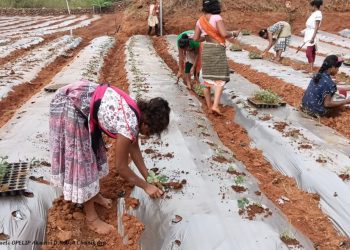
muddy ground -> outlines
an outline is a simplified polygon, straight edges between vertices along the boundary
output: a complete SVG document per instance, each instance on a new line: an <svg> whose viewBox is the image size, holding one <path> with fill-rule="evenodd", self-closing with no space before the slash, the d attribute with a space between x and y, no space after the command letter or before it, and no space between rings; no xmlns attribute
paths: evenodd
<svg viewBox="0 0 350 250"><path fill-rule="evenodd" d="M222 141L260 182L260 190L272 201L276 201L281 195L285 195L286 191L291 201L287 206L276 205L281 209L291 223L313 241L316 249L339 249L339 245L347 239L338 235L330 221L320 210L318 196L306 193L300 190L293 179L286 177L275 171L265 159L260 151L249 147L250 139L244 129L232 121L235 111L231 108L223 108L224 115L221 119L208 113L204 106L204 110ZM117 41L116 45L111 49L105 60L105 65L101 73L100 82L108 82L128 91L128 86L124 64L124 45L130 35L137 34L146 34L147 30L146 18L147 6L140 1L136 1L135 5L126 11L113 14L107 14L90 26L75 31L74 34L83 38L82 43L66 57L61 57L44 69L31 84L26 84L16 87L15 93L0 101L0 126L2 126L11 118L15 111L43 87L89 43L95 37L108 34L115 37ZM129 237L129 246L124 246L116 231L112 234L107 236L100 236L88 230L84 224L84 217L81 208L58 199L54 204L49 214L47 230L47 240L59 240L102 242L98 249L136 249L136 242L143 229L143 225L134 218L128 217L123 220L131 237ZM278 12L255 12L236 1L231 4L225 4L223 16L229 29L246 28L254 32L279 20L293 20L293 31L298 33L304 26L305 18L305 11L297 11L290 12L282 10ZM110 172L109 176L101 180L101 192L104 196L113 199L113 207L110 211L103 208L98 209L102 218L116 227L116 198L124 192L128 195L132 187L119 177L114 165L113 146L109 153ZM196 20L200 14L199 8L185 8L181 5L168 11L165 20L165 33L172 34L193 28ZM322 29L330 32L334 32L347 27L350 22L350 15L344 13L326 12L323 18ZM260 75L245 66L237 64L231 62L230 66L254 83L264 87L263 84L272 80L266 76ZM176 62L172 59L166 49L164 39L155 37L154 42L157 52L174 72L178 72ZM283 84L285 92L294 93L291 98L285 97L287 102L298 107L302 93L301 89L275 81L276 90ZM51 246L46 249L97 249L91 245L72 245L68 246ZM0 61L0 66L7 61L13 60L27 52L23 50L7 57L5 61ZM62 34L57 34L46 37L45 42L51 41ZM325 124L332 126L328 121L324 120ZM227 133L228 129L235 132ZM119 33L116 32L120 24Z"/></svg>

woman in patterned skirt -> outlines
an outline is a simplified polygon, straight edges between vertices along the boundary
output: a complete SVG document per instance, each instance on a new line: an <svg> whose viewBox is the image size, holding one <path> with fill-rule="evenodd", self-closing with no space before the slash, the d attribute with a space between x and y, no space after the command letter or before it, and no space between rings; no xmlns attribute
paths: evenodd
<svg viewBox="0 0 350 250"><path fill-rule="evenodd" d="M85 80L66 86L60 89L51 102L50 107L50 142L52 157L51 165L52 171L52 181L53 185L61 187L63 191L64 199L84 205L84 210L86 217L87 226L99 234L107 234L115 228L100 219L95 209L95 202L107 208L111 208L111 200L104 198L99 192L99 179L108 174L107 156L102 134L103 133L112 138L116 138L116 148L115 153L117 170L122 177L132 184L141 188L153 198L158 198L162 195L163 191L145 181L148 175L148 171L143 160L138 143L138 133L146 135L159 134L168 127L170 109L167 101L161 98L155 98L148 101L139 100L137 103L121 90L107 84L99 85ZM138 177L128 166L128 159L129 155L137 167L143 178Z"/></svg>

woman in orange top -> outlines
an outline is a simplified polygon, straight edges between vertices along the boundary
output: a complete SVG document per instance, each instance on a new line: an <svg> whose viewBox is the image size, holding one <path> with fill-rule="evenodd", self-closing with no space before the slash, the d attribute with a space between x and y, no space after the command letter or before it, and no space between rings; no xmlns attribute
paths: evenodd
<svg viewBox="0 0 350 250"><path fill-rule="evenodd" d="M222 17L220 16L221 10L220 4L218 0L203 0L203 11L204 13L197 22L194 36L194 40L199 41L204 41L202 55L202 75L203 79L202 84L205 85L204 94L208 108L213 112L219 115L222 115L219 106L221 95L223 91L223 86L230 80L229 76L230 72L227 61L226 52L225 40L231 41L234 37L238 35L237 32L228 32L225 27ZM210 93L210 87L215 89L214 103L212 105Z"/></svg>

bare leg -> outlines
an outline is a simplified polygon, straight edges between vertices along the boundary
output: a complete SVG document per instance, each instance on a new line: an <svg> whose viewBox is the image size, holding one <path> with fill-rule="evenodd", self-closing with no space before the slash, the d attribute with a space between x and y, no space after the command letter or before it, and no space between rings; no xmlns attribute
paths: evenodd
<svg viewBox="0 0 350 250"><path fill-rule="evenodd" d="M314 69L314 63L312 62L308 65L310 66L309 71L309 73L313 73Z"/></svg>
<svg viewBox="0 0 350 250"><path fill-rule="evenodd" d="M276 53L276 60L277 62L281 62L282 60L282 56L281 58L282 52L282 50L278 50Z"/></svg>
<svg viewBox="0 0 350 250"><path fill-rule="evenodd" d="M208 108L211 113L211 107L212 105L210 92L210 88L206 87L203 90L203 92L206 102Z"/></svg>
<svg viewBox="0 0 350 250"><path fill-rule="evenodd" d="M190 73L185 73L185 82L187 86L187 89L191 90L192 88L191 82L191 78Z"/></svg>
<svg viewBox="0 0 350 250"><path fill-rule="evenodd" d="M96 196L84 203L84 210L86 217L86 223L89 229L99 234L108 234L114 230L116 229L111 225L101 220L98 216L95 207L95 202Z"/></svg>
<svg viewBox="0 0 350 250"><path fill-rule="evenodd" d="M223 90L223 86L216 86L215 90L214 101L212 108L211 108L213 112L218 113L216 114L222 115L221 110L220 112L219 105L220 101Z"/></svg>

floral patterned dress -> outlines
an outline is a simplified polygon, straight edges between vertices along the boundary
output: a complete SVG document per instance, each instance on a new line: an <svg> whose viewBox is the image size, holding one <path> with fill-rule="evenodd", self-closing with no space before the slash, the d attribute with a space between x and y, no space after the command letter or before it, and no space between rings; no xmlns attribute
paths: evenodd
<svg viewBox="0 0 350 250"><path fill-rule="evenodd" d="M75 203L83 203L97 195L100 189L99 184L99 178L106 176L108 172L107 158L102 136L96 154L93 152L88 124L90 109L90 101L94 92L98 85L95 83L85 81L81 81L66 86L60 89L51 102L50 107L50 130L51 166L52 174L51 181L54 186L62 187L63 191L64 199L69 200ZM111 88L108 88L103 97L98 112L99 125L113 134L120 134L132 140L136 138L139 130L136 115L123 98Z"/></svg>

